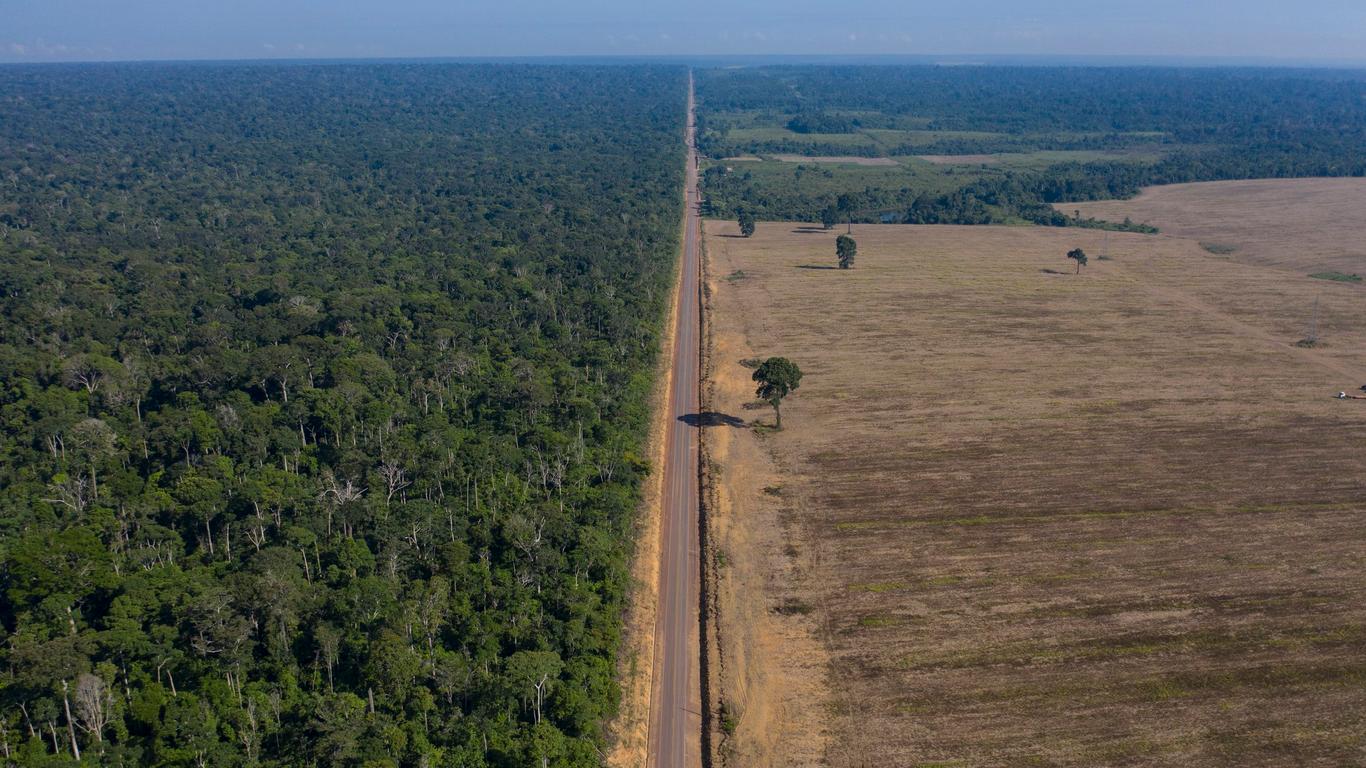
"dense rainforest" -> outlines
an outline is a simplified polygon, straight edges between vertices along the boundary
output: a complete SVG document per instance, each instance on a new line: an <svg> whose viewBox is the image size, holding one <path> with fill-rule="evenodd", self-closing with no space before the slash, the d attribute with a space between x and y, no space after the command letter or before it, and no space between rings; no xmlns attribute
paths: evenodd
<svg viewBox="0 0 1366 768"><path fill-rule="evenodd" d="M615 666L650 387L681 218L685 73L681 68L414 64L109 65L0 68L0 628L0 759L15 765L113 766L508 766L601 764L602 722L616 707Z"/></svg>
<svg viewBox="0 0 1366 768"><path fill-rule="evenodd" d="M1022 221L1053 225L1098 224L1075 220L1054 209L1052 203L1132 196L1147 185L1214 180L1366 175L1366 71L1239 69L871 66L779 66L703 71L698 84L702 148L713 158L781 153L891 157L906 161L908 170L901 183L862 184L857 174L815 190L717 163L704 174L709 206L719 216L743 207L761 217L813 221L843 193L857 220L976 224ZM997 168L968 161L927 172L918 156L988 155L1005 153L1026 167ZM1074 153L1074 158L1059 162L1048 153Z"/></svg>

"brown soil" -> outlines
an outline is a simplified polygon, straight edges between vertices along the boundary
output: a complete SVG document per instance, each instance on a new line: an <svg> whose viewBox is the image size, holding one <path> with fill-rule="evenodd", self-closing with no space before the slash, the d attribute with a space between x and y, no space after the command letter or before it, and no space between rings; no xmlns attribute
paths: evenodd
<svg viewBox="0 0 1366 768"><path fill-rule="evenodd" d="M1069 214L1080 209L1084 216L1117 221L1129 217L1136 222L1153 224L1166 235L1201 241L1235 260L1290 269L1304 274L1325 271L1366 274L1366 222L1361 217L1366 208L1366 178L1233 181L1176 185L1150 188L1133 200L1058 205L1059 209Z"/></svg>
<svg viewBox="0 0 1366 768"><path fill-rule="evenodd" d="M723 683L741 716L734 740L736 765L815 764L811 749L824 743L824 763L835 766L1362 765L1366 753L1366 403L1330 398L1366 382L1366 295L1360 289L1227 260L1177 238L1111 234L1109 260L1095 260L1077 277L1063 254L1073 246L1099 253L1103 232L1029 228L857 226L858 268L834 270L834 234L761 223L754 238L732 238L734 223L708 224L715 293L717 411L771 424L771 411L746 409L753 396L742 359L782 354L799 363L807 378L785 407L781 433L718 426L732 446L721 462L730 511L722 529L733 582L721 626L736 645ZM1299 348L1317 296L1320 346Z"/></svg>

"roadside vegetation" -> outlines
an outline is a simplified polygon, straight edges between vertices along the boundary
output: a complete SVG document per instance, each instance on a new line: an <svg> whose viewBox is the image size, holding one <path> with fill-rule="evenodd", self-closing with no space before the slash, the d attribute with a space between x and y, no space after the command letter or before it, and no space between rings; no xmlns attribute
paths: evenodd
<svg viewBox="0 0 1366 768"><path fill-rule="evenodd" d="M616 707L615 663L638 483L648 469L639 452L682 209L684 73L680 68L368 64L316 66L125 65L0 68L0 487L0 731L7 763L120 765L560 766L601 764L601 723Z"/></svg>

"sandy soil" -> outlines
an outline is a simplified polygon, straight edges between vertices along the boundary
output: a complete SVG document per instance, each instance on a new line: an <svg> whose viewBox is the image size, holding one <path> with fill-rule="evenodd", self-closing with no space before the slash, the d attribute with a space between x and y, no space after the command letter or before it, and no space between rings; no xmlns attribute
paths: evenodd
<svg viewBox="0 0 1366 768"><path fill-rule="evenodd" d="M1080 209L1084 215L1118 222L1126 217L1158 227L1165 235L1201 241L1227 251L1230 258L1248 263L1279 267L1305 274L1323 271L1336 271L1366 275L1366 179L1340 179L1289 179L1199 183L1148 188L1135 200L1059 204L1058 208L1069 214Z"/></svg>
<svg viewBox="0 0 1366 768"><path fill-rule="evenodd" d="M823 760L833 766L1361 765L1366 761L1366 415L1366 401L1336 401L1331 394L1366 383L1366 292L1211 255L1191 240L1111 234L1111 257L1074 276L1064 253L1075 246L1098 254L1105 235L1091 231L1019 228L856 226L857 269L834 270L834 233L765 222L752 239L738 238L732 222L708 224L718 330L717 379L727 383L715 406L727 416L772 422L770 412L751 409L745 358L784 354L807 372L801 388L784 408L785 431L765 434L733 427L723 478L731 503L726 545L735 584L722 619L741 636L725 682L741 716L735 737L737 765L814 764L815 757L786 755L786 724L829 722ZM1321 346L1298 348L1317 296ZM823 682L829 696L795 694L793 686Z"/></svg>

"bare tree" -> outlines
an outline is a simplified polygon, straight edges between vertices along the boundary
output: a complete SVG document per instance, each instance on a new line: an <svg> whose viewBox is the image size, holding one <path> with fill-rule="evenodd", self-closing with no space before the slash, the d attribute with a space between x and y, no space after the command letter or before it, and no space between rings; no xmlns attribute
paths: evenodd
<svg viewBox="0 0 1366 768"><path fill-rule="evenodd" d="M103 731L109 724L113 710L113 692L101 677L88 673L82 673L77 679L74 694L74 701L78 725L85 731L93 736L98 743L103 741Z"/></svg>
<svg viewBox="0 0 1366 768"><path fill-rule="evenodd" d="M44 499L44 501L63 505L80 514L86 510L94 499L93 486L87 477L59 474L48 487L53 497Z"/></svg>
<svg viewBox="0 0 1366 768"><path fill-rule="evenodd" d="M256 712L256 705L254 699L248 695L244 703L244 719L242 725L238 730L238 737L243 746L248 764L254 764L258 758L261 740L261 728Z"/></svg>
<svg viewBox="0 0 1366 768"><path fill-rule="evenodd" d="M333 518L336 510L363 497L366 489L357 485L349 478L340 481L329 471L325 471L323 477L323 489L318 496L318 500L324 503L328 511L327 524L328 535L332 535Z"/></svg>
<svg viewBox="0 0 1366 768"><path fill-rule="evenodd" d="M393 460L386 460L379 468L379 473L386 486L386 507L390 504L393 496L411 485L411 481L406 480L406 471Z"/></svg>

